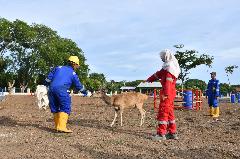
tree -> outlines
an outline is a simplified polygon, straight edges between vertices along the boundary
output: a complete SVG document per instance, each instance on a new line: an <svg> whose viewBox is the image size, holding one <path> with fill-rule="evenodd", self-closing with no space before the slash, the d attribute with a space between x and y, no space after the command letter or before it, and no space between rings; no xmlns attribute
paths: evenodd
<svg viewBox="0 0 240 159"><path fill-rule="evenodd" d="M100 73L91 73L90 75L89 73L89 78L92 79L96 80L100 82L102 87L104 87L106 83L107 82L105 77L104 74Z"/></svg>
<svg viewBox="0 0 240 159"><path fill-rule="evenodd" d="M231 91L235 93L240 92L240 85L231 85L231 86L233 90Z"/></svg>
<svg viewBox="0 0 240 159"><path fill-rule="evenodd" d="M113 80L111 80L111 81L106 83L106 86L107 92L114 92L118 90L117 84L118 83Z"/></svg>
<svg viewBox="0 0 240 159"><path fill-rule="evenodd" d="M202 55L198 56L198 51L194 50L187 50L183 51L177 50L175 56L179 63L181 72L179 76L180 81L181 79L182 87L184 83L188 78L188 75L190 70L197 67L198 66L203 64L209 67L211 67L211 65L213 61L213 56L205 55L207 54L200 54ZM185 46L183 45L174 45L174 47L179 48L181 48Z"/></svg>
<svg viewBox="0 0 240 159"><path fill-rule="evenodd" d="M226 72L229 84L230 86L230 81L229 77L234 71L234 70L238 68L238 66L236 65L233 65L225 67L225 72Z"/></svg>
<svg viewBox="0 0 240 159"><path fill-rule="evenodd" d="M203 93L206 89L207 85L204 81L197 79L190 79L186 81L185 84L185 86L188 90L188 88L193 89L200 89Z"/></svg>
<svg viewBox="0 0 240 159"><path fill-rule="evenodd" d="M120 91L120 89L123 85L124 86L125 81L115 82L114 80L110 80L112 81L106 83L106 88L108 92L111 92Z"/></svg>
<svg viewBox="0 0 240 159"><path fill-rule="evenodd" d="M226 83L221 83L220 86L220 91L221 95L222 95L226 96L228 93L233 91L233 87Z"/></svg>
<svg viewBox="0 0 240 159"><path fill-rule="evenodd" d="M129 86L136 87L143 81L141 80L136 80L134 81L126 82L126 86Z"/></svg>
<svg viewBox="0 0 240 159"><path fill-rule="evenodd" d="M89 74L89 77L85 80L84 85L85 83L86 88L92 92L99 90L103 88L105 88L106 84L106 82L107 82L105 77L104 74L100 73L93 73Z"/></svg>
<svg viewBox="0 0 240 159"><path fill-rule="evenodd" d="M98 80L93 79L91 78L87 78L86 82L85 83L86 89L92 92L96 91L101 89L101 82Z"/></svg>
<svg viewBox="0 0 240 159"><path fill-rule="evenodd" d="M9 76L5 76L8 81L14 79L9 79L12 77L17 78L15 82L19 85L23 83L27 83L32 89L40 80L44 79L43 76L45 75L55 66L66 64L67 60L70 55L74 55L79 57L80 61L80 69L76 71L79 75L79 78L84 81L86 80L89 71L88 66L85 62L86 60L84 56L83 51L77 45L77 44L70 39L60 37L57 32L48 27L44 25L35 24L29 25L23 21L17 20L11 22L3 18L0 18L0 59L4 59L0 61L0 69L4 68L4 72L1 73ZM1 62L5 60L5 64Z"/></svg>

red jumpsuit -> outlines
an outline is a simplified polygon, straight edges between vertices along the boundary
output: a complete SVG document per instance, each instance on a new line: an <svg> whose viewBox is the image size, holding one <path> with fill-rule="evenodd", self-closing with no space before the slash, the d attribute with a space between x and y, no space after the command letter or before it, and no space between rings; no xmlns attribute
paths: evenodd
<svg viewBox="0 0 240 159"><path fill-rule="evenodd" d="M157 118L158 122L157 134L160 135L166 135L168 130L169 134L173 134L176 133L176 126L174 112L174 99L176 95L176 87L175 89L177 78L167 71L163 69L159 70L161 71L158 71L146 80L148 81L146 82L151 82L155 81L159 79L161 83L163 88L160 92L160 99L159 110ZM163 95L168 97L164 99L161 97L164 96Z"/></svg>

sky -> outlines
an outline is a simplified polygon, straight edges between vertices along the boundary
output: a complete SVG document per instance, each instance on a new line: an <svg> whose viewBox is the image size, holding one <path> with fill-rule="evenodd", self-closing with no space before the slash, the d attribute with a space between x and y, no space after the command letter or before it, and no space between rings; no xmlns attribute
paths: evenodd
<svg viewBox="0 0 240 159"><path fill-rule="evenodd" d="M18 19L22 20L30 24L34 23L43 24L50 27L57 32L61 37L73 39L83 51L90 69L90 73L95 72L104 74L108 80L124 81L144 80L157 71L161 69L162 63L159 56L159 52L164 49L170 49L175 52L176 50L173 45L180 44L184 44L183 52L186 49L193 49L198 51L199 55L204 53L214 57L212 68L204 66L200 66L194 69L190 70L189 79L201 79L206 82L210 79L210 72L214 71L217 72L217 78L223 83L228 83L227 77L224 70L226 66L235 65L239 66L230 77L231 84L240 84L240 0L203 0L199 1L193 0L111 0L0 0L0 17L5 18L11 21Z"/></svg>

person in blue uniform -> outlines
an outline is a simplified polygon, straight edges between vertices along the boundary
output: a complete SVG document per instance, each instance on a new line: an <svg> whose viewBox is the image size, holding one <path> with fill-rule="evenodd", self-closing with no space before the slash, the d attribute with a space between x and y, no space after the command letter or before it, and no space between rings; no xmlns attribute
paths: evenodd
<svg viewBox="0 0 240 159"><path fill-rule="evenodd" d="M219 111L220 113L218 103L217 97L218 98L220 94L220 84L219 80L216 79L216 72L209 73L211 74L211 80L209 80L207 88L207 92L205 93L207 93L209 108L209 112L212 117L219 117Z"/></svg>
<svg viewBox="0 0 240 159"><path fill-rule="evenodd" d="M76 90L76 91L80 91L82 93L86 96L87 92L84 87L81 83L76 73L75 74L75 70L79 68L79 60L77 56L70 56L68 60L68 65L64 66L60 66L53 68L51 72L50 72L45 80L46 85L49 87L48 95L49 97L49 103L52 114L53 113L55 125L55 129L60 132L62 132L71 133L72 131L66 128L68 118L71 112L71 97L69 93L69 89L73 84Z"/></svg>

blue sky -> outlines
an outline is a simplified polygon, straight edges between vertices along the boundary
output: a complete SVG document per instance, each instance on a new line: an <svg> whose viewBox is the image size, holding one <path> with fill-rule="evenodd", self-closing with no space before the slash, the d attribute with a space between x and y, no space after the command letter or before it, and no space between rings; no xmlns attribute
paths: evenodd
<svg viewBox="0 0 240 159"><path fill-rule="evenodd" d="M0 17L6 18L10 20L20 19L28 23L40 23L48 26L55 30L63 37L69 38L76 42L83 51L92 72L104 73L107 79L118 81L125 80L130 81L140 79L145 79L150 75L161 68L162 63L158 53L163 49L168 48L174 50L173 45L178 44L184 44L186 49L194 49L202 53L206 53L215 57L212 69L202 65L191 71L190 78L197 78L207 82L210 77L209 73L216 70L218 79L222 82L227 82L226 74L224 68L230 65L240 65L240 0L203 0L199 1L191 0L120 0L35 0L0 0ZM230 77L231 84L240 84L240 67Z"/></svg>

